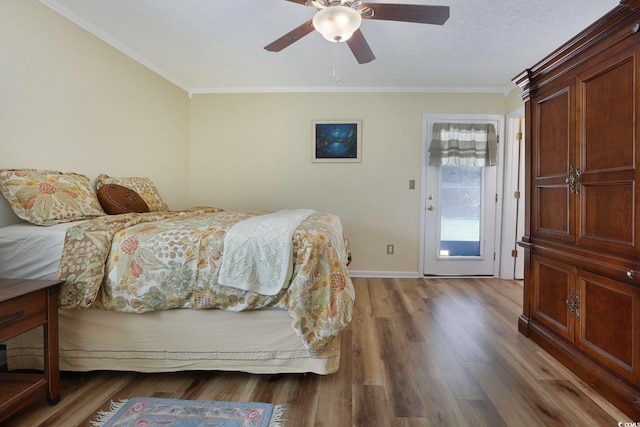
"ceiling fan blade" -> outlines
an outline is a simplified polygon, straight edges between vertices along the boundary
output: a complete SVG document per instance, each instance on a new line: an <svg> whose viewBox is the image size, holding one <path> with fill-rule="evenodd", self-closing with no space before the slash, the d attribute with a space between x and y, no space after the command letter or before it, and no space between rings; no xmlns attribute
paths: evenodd
<svg viewBox="0 0 640 427"><path fill-rule="evenodd" d="M372 16L362 16L366 19L373 19L430 24L442 25L449 19L449 6L443 6L420 5L400 4L373 3L362 3L358 9L369 8L373 9L374 13Z"/></svg>
<svg viewBox="0 0 640 427"><path fill-rule="evenodd" d="M372 61L376 59L368 43L364 37L364 36L359 28L353 34L346 42L356 59L359 64L364 64Z"/></svg>
<svg viewBox="0 0 640 427"><path fill-rule="evenodd" d="M300 39L305 36L314 31L314 28L312 24L312 20L309 20L283 36L263 48L269 51L278 52L282 50Z"/></svg>

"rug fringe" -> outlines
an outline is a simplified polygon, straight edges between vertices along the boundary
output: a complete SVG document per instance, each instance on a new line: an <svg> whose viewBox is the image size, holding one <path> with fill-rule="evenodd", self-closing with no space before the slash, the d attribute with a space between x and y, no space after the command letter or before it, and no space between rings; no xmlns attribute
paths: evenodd
<svg viewBox="0 0 640 427"><path fill-rule="evenodd" d="M274 405L273 413L269 425L269 427L283 427L285 426L283 417L285 408L283 404L276 404L278 405Z"/></svg>
<svg viewBox="0 0 640 427"><path fill-rule="evenodd" d="M91 427L100 427L104 425L110 418L114 416L117 411L125 404L127 403L128 399L124 399L116 402L112 400L110 404L109 410L105 411L98 411L97 415L95 420L90 421Z"/></svg>

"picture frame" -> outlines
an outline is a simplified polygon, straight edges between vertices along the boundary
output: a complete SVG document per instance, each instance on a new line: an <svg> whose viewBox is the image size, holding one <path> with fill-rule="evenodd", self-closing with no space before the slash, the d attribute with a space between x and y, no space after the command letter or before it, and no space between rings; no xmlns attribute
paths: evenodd
<svg viewBox="0 0 640 427"><path fill-rule="evenodd" d="M312 123L312 162L319 163L358 163L362 161L362 120L314 120Z"/></svg>

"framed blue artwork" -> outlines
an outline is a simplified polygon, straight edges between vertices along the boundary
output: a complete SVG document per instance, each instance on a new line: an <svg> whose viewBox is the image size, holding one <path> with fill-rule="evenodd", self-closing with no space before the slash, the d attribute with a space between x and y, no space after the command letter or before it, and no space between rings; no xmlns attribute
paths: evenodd
<svg viewBox="0 0 640 427"><path fill-rule="evenodd" d="M340 163L357 162L361 162L362 156L362 120L333 120L323 121L317 120L312 123L313 136L312 143L312 162L336 162Z"/></svg>

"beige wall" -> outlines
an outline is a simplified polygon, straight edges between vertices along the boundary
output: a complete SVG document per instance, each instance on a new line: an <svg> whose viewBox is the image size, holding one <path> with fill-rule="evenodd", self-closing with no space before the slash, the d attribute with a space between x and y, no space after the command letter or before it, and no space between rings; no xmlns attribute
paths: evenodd
<svg viewBox="0 0 640 427"><path fill-rule="evenodd" d="M420 195L423 118L423 113L504 114L507 110L505 95L499 94L470 94L334 93L330 94L306 93L302 94L211 94L194 96L191 105L191 131L189 173L190 203L198 205L212 205L228 209L275 209L305 207L336 213L341 217L350 240L354 259L350 268L357 271L394 272L419 272ZM363 123L363 158L360 164L320 164L311 162L311 122L315 119L361 119ZM395 255L385 255L387 243L395 244ZM416 180L417 188L409 191L410 179Z"/></svg>
<svg viewBox="0 0 640 427"><path fill-rule="evenodd" d="M524 107L524 103L521 97L521 90L519 87L515 87L508 93L506 102L507 106L507 113L512 112Z"/></svg>
<svg viewBox="0 0 640 427"><path fill-rule="evenodd" d="M187 168L188 156L189 98L185 92L34 0L1 0L0 9L0 168L42 168L83 173L94 179L100 172L115 176L147 176L152 178L171 207L184 207L187 203ZM0 196L0 226L19 221Z"/></svg>

